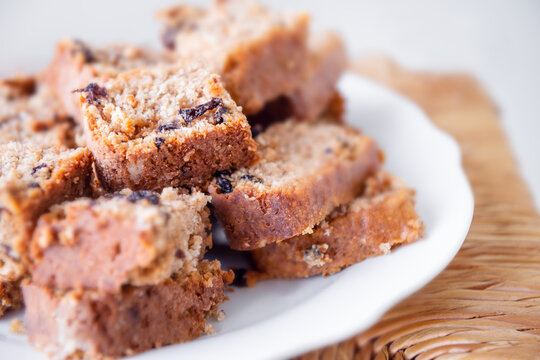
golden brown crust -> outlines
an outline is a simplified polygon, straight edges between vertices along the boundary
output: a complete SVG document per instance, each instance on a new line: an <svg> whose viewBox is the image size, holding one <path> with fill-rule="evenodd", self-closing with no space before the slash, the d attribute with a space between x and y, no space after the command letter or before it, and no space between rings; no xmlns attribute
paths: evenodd
<svg viewBox="0 0 540 360"><path fill-rule="evenodd" d="M159 284L136 287L125 287L120 294L107 294L91 292L62 294L54 292L48 288L32 284L23 286L23 292L26 304L25 322L29 340L33 344L53 356L64 358L77 355L87 359L101 359L122 357L170 344L192 340L204 334L208 316L216 314L219 304L226 299L225 286L233 281L232 271L227 272L221 271L219 261L209 263L205 262L200 265L199 269L186 277L169 279Z"/></svg>
<svg viewBox="0 0 540 360"><path fill-rule="evenodd" d="M144 189L158 190L167 186L202 186L216 171L240 167L257 159L256 145L252 138L250 129L247 124L233 123L199 133L179 143L166 144L159 149L153 144L149 144L145 149L138 152L124 152L105 145L96 136L88 140L88 145L95 157L96 168L99 179L108 192L128 188L135 190ZM143 172L134 180L130 169L141 167L142 163Z"/></svg>
<svg viewBox="0 0 540 360"><path fill-rule="evenodd" d="M10 311L14 311L22 308L23 304L23 299L21 290L20 285L20 281L14 281L2 280L0 283L0 317Z"/></svg>
<svg viewBox="0 0 540 360"><path fill-rule="evenodd" d="M294 278L318 275L330 275L367 258L386 254L396 247L414 242L422 238L423 226L414 208L414 192L401 184L395 184L395 180L380 172L376 177L370 178L366 190L363 195L354 200L348 205L335 211L310 234L302 235L252 251L254 263L258 270L267 277Z"/></svg>
<svg viewBox="0 0 540 360"><path fill-rule="evenodd" d="M281 146L285 153L292 149L310 145L312 149L300 155L296 159L282 163L272 157L279 151L272 145L261 146L263 162L255 165L258 169L246 168L232 174L232 178L251 176L240 174L263 173L269 178L273 169L286 171L287 166L296 167L297 173L287 172L287 180L277 173L277 185L269 184L270 180L260 178L263 182L255 183L243 182L239 185L234 184L231 192L223 192L216 180L209 187L217 217L223 225L230 245L235 250L250 250L293 237L304 232L308 232L331 212L333 208L351 201L361 190L365 177L376 171L380 165L379 149L374 141L349 128L340 128L334 125L319 124L313 125L305 124L301 126L292 122L275 125L256 139L260 142L287 141L285 136L293 134L296 139L287 139L298 143ZM314 134L314 129L323 134L314 144L310 137ZM339 136L335 139L330 135L322 142L325 134L332 131ZM340 148L341 137L348 137L345 142L347 149ZM337 150L328 149L334 139ZM269 131L273 132L271 140L267 139ZM294 165L292 161L304 163ZM298 132L297 137L293 133Z"/></svg>

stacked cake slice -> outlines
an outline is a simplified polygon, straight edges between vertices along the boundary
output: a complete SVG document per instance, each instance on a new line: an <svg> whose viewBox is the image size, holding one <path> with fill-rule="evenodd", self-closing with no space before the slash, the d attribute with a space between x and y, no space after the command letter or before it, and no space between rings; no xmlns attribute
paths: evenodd
<svg viewBox="0 0 540 360"><path fill-rule="evenodd" d="M96 199L80 199L53 207L49 213L41 217L32 240L30 253L32 282L23 286L23 292L27 307L25 321L30 341L51 354L63 357L77 356L85 358L120 357L168 344L190 340L209 330L206 321L209 316L217 314L219 304L225 299L225 286L232 281L233 273L223 272L218 261L209 262L201 259L211 243L208 197L201 193L165 188L160 194L149 191L134 192L126 190Z"/></svg>

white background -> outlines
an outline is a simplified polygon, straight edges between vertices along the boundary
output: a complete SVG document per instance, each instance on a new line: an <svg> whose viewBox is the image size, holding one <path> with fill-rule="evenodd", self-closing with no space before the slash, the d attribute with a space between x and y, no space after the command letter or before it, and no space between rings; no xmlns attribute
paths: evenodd
<svg viewBox="0 0 540 360"><path fill-rule="evenodd" d="M502 120L524 175L535 196L537 207L540 208L540 33L540 1L482 0L449 0L443 1L421 0L349 1L265 0L277 8L307 9L313 14L313 26L317 29L331 28L340 31L345 37L351 56L372 53L388 53L403 64L412 68L446 71L467 71L477 76L494 99L501 113ZM0 0L0 77L16 71L38 70L50 61L55 42L62 37L71 36L97 43L124 41L157 45L159 27L153 16L155 10L178 1L164 0L155 1L105 0L77 1Z"/></svg>

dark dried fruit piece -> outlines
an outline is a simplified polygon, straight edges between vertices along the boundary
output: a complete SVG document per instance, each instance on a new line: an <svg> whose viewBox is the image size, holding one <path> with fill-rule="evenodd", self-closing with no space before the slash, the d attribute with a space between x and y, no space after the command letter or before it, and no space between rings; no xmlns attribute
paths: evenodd
<svg viewBox="0 0 540 360"><path fill-rule="evenodd" d="M108 94L106 89L102 87L95 83L90 83L89 85L84 88L80 89L73 90L72 93L81 92L83 92L87 94L86 99L85 97L85 102L89 104L94 104L96 101L98 97L106 97Z"/></svg>
<svg viewBox="0 0 540 360"><path fill-rule="evenodd" d="M175 39L177 32L178 34L178 29L175 27L170 26L165 29L165 30L162 35L162 42L165 47L166 48L170 50L175 50Z"/></svg>
<svg viewBox="0 0 540 360"><path fill-rule="evenodd" d="M253 175L247 174L241 177L242 180L247 180L252 182L261 183L262 181L263 180Z"/></svg>
<svg viewBox="0 0 540 360"><path fill-rule="evenodd" d="M178 129L179 125L179 120L174 120L174 121L168 124L163 124L158 126L157 131L157 132L161 132L166 131Z"/></svg>
<svg viewBox="0 0 540 360"><path fill-rule="evenodd" d="M78 47L77 51L81 52L83 54L85 61L85 63L90 63L96 61L96 59L89 47L82 41L80 40L74 40Z"/></svg>
<svg viewBox="0 0 540 360"><path fill-rule="evenodd" d="M179 259L184 259L186 256L183 250L179 249L175 251L175 257Z"/></svg>
<svg viewBox="0 0 540 360"><path fill-rule="evenodd" d="M179 109L179 113L187 124L206 113L208 111L215 109L219 106L223 106L223 101L219 98L213 98L206 103L197 106L193 108L185 109Z"/></svg>
<svg viewBox="0 0 540 360"><path fill-rule="evenodd" d="M39 184L35 182L32 182L28 184L28 187L31 188L41 188Z"/></svg>
<svg viewBox="0 0 540 360"><path fill-rule="evenodd" d="M48 165L44 164L38 164L38 165L32 168L32 170L31 174L33 175L38 171L41 169L46 167Z"/></svg>
<svg viewBox="0 0 540 360"><path fill-rule="evenodd" d="M226 194L231 192L233 191L233 187L230 181L225 178L221 177L217 177L216 182L220 189L222 194Z"/></svg>
<svg viewBox="0 0 540 360"><path fill-rule="evenodd" d="M205 226L204 230L207 235L209 235L213 232L212 231L210 228L206 227Z"/></svg>
<svg viewBox="0 0 540 360"><path fill-rule="evenodd" d="M159 150L164 143L165 143L166 139L161 137L157 137L155 138L154 139L154 143L158 150Z"/></svg>
<svg viewBox="0 0 540 360"><path fill-rule="evenodd" d="M126 199L129 201L134 203L142 200L146 200L152 204L154 205L158 205L159 203L159 196L158 194L151 191L145 190L140 190L142 191L137 191L132 193L128 195Z"/></svg>

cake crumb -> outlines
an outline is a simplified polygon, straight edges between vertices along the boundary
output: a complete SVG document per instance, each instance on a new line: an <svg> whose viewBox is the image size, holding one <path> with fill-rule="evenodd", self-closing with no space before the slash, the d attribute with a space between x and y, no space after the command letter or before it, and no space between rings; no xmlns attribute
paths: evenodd
<svg viewBox="0 0 540 360"><path fill-rule="evenodd" d="M216 332L214 328L211 324L206 324L204 331L204 333L208 335L213 334L217 333Z"/></svg>
<svg viewBox="0 0 540 360"><path fill-rule="evenodd" d="M20 319L16 318L10 322L10 326L9 330L8 330L10 334L22 335L26 334L26 329L23 323Z"/></svg>
<svg viewBox="0 0 540 360"><path fill-rule="evenodd" d="M215 317L217 321L221 322L222 321L226 318L226 314L225 311L221 310L216 314L216 316Z"/></svg>
<svg viewBox="0 0 540 360"><path fill-rule="evenodd" d="M303 251L303 259L310 268L315 266L319 267L323 265L330 260L326 253L328 249L328 244L323 244L319 245L317 244L313 244L308 248Z"/></svg>

